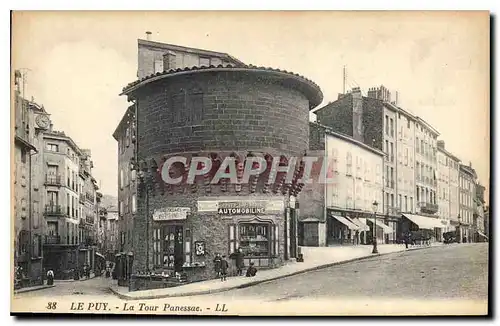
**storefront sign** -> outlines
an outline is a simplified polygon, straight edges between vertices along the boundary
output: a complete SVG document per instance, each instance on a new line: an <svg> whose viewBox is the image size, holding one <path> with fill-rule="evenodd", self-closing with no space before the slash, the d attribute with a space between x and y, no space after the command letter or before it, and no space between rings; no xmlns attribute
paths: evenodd
<svg viewBox="0 0 500 326"><path fill-rule="evenodd" d="M153 220L158 221L180 220L186 219L188 213L192 210L188 207L165 207L167 208L158 209L154 211L153 216Z"/></svg>
<svg viewBox="0 0 500 326"><path fill-rule="evenodd" d="M223 202L219 203L217 211L219 215L237 215L258 214L265 214L265 203L259 202Z"/></svg>
<svg viewBox="0 0 500 326"><path fill-rule="evenodd" d="M198 201L198 212L215 212L221 215L242 215L265 214L270 214L283 212L284 208L284 202L281 200L222 200L218 201Z"/></svg>

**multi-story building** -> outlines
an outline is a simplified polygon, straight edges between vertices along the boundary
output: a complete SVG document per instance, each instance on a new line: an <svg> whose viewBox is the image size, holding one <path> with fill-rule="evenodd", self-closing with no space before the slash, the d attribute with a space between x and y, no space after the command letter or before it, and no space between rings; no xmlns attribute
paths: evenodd
<svg viewBox="0 0 500 326"><path fill-rule="evenodd" d="M15 287L22 287L43 284L42 258L43 228L43 220L40 213L41 211L40 194L39 190L40 186L36 179L38 172L36 168L37 164L37 158L41 155L40 140L41 130L39 125L46 124L47 115L43 107L33 101L29 101L23 98L21 92L22 84L24 83L23 76L19 71L15 71L14 108L14 116L15 120L13 140L13 155L14 159L13 172L13 190L14 198L13 202L14 228L13 246L14 250L14 267L16 271L16 280Z"/></svg>
<svg viewBox="0 0 500 326"><path fill-rule="evenodd" d="M373 235L374 214L383 214L383 205L377 205L377 211L373 211L373 202L382 203L383 175L384 153L350 137L335 132L326 126L315 123L310 123L310 148L314 151L323 152L321 156L325 162L329 162L329 174L321 175L321 167L324 161L318 161L318 168L313 169L315 175L323 179L305 186L299 197L301 212L299 223L299 240L302 244L317 246L322 245L372 243ZM389 226L381 221L377 222L377 241L382 242L396 231L396 226Z"/></svg>
<svg viewBox="0 0 500 326"><path fill-rule="evenodd" d="M459 185L460 189L459 198L459 227L460 241L467 242L472 242L474 233L473 226L473 217L476 207L474 200L476 193L475 187L476 183L477 175L470 162L468 166L461 164L459 171Z"/></svg>
<svg viewBox="0 0 500 326"><path fill-rule="evenodd" d="M473 220L473 226L472 228L474 233L473 240L475 242L483 242L488 240L488 236L485 232L485 198L484 200L485 187L478 183L475 185L476 193L474 200L475 207L474 211Z"/></svg>
<svg viewBox="0 0 500 326"><path fill-rule="evenodd" d="M122 270L124 275L129 275L133 258L133 220L137 210L137 194L136 171L130 168L136 157L136 130L135 126L136 120L136 106L131 104L126 111L112 136L118 141L118 203L119 225L119 242L118 247L125 262L121 262L119 266ZM137 77L141 79L152 74L171 70L205 66L206 67L212 66L216 67L220 65L245 66L242 62L225 53L199 49L151 41L151 33L147 32L147 39L138 39L138 58ZM179 115L178 119L183 119Z"/></svg>
<svg viewBox="0 0 500 326"><path fill-rule="evenodd" d="M437 139L439 132L422 119L417 117L415 123L415 145L416 187L417 207L420 213L432 215L438 213L438 206L436 198L437 182L437 178L436 174L437 168ZM441 236L440 231L436 230L436 236L440 241Z"/></svg>
<svg viewBox="0 0 500 326"><path fill-rule="evenodd" d="M458 224L459 204L459 186L458 181L460 161L455 155L446 150L444 140L438 140L437 145L437 191L438 213L439 218L443 220L443 224L447 226L443 230L443 232L453 231Z"/></svg>
<svg viewBox="0 0 500 326"><path fill-rule="evenodd" d="M45 171L43 178L43 195L44 213L46 225L46 240L44 244L44 267L53 270L56 278L69 278L73 277L70 269L81 270L85 264L94 269L94 257L96 241L98 202L96 192L98 188L95 180L91 174L92 163L90 159L90 151L80 149L69 136L63 132L52 130L52 124L50 129L44 132L43 137L44 145L43 160L40 167L41 171Z"/></svg>
<svg viewBox="0 0 500 326"><path fill-rule="evenodd" d="M383 198L384 218L390 223L401 225L397 232L389 236L388 241L394 241L404 233L403 225L397 223L404 217L422 228L431 229L435 237L440 234L443 227L434 215L437 211L437 205L435 199L436 182L434 175L436 168L435 152L436 144L436 137L440 134L426 122L397 106L397 102L391 102L391 94L384 86L377 88L370 88L366 97L362 95L361 90L357 87L347 94L340 94L338 100L323 107L316 111L317 121L330 127L335 131L345 134L357 140L381 150L386 154L384 164L384 193Z"/></svg>

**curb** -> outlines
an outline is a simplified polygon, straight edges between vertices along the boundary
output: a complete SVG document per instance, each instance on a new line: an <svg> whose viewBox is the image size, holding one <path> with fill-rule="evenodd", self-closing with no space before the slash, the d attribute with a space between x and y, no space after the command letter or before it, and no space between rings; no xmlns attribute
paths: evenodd
<svg viewBox="0 0 500 326"><path fill-rule="evenodd" d="M174 294L148 295L137 297L132 297L128 295L120 293L111 287L109 287L109 290L122 299L127 300L142 300L157 299L173 297L182 297L200 295L212 294L224 292L236 289L241 289L272 281L289 277L313 271L362 260L380 256L383 256L403 252L433 248L437 248L438 246L431 246L427 247L411 248L407 250L396 251L387 253L371 254L368 256L359 257L337 262L330 263L309 268L297 271L284 275L277 276L270 278L224 288L213 289L209 290L185 292L186 293Z"/></svg>
<svg viewBox="0 0 500 326"><path fill-rule="evenodd" d="M70 279L68 280L54 280L54 282L63 283L80 282L82 282L94 279L95 278L97 278L98 277L94 275L93 277L83 279L75 280Z"/></svg>
<svg viewBox="0 0 500 326"><path fill-rule="evenodd" d="M50 288L55 287L55 285L45 285L34 288L31 288L21 289L14 291L14 295L23 293L37 291Z"/></svg>

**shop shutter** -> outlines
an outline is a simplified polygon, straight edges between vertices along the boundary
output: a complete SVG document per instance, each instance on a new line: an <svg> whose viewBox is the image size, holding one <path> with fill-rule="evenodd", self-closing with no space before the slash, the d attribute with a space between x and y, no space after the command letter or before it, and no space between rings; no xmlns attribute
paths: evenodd
<svg viewBox="0 0 500 326"><path fill-rule="evenodd" d="M236 248L239 248L239 242L238 237L239 239L238 233L239 235L239 229L237 224L230 224L229 227L228 231L229 233L228 240L229 238L229 254L234 253L236 250Z"/></svg>
<svg viewBox="0 0 500 326"><path fill-rule="evenodd" d="M191 264L191 240L190 231L188 230L186 230L185 239L185 263L190 264Z"/></svg>

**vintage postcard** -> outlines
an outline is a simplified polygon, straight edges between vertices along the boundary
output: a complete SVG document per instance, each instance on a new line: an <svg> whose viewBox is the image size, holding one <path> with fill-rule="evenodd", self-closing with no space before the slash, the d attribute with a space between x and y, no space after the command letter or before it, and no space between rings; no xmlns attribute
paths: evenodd
<svg viewBox="0 0 500 326"><path fill-rule="evenodd" d="M13 11L12 16L11 105L11 313L41 313L254 316L285 315L327 316L488 315L490 148L490 16L488 11L385 12L283 11L161 11L141 12Z"/></svg>

